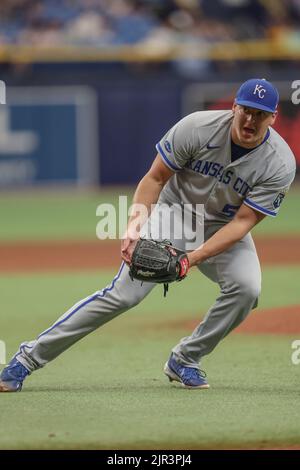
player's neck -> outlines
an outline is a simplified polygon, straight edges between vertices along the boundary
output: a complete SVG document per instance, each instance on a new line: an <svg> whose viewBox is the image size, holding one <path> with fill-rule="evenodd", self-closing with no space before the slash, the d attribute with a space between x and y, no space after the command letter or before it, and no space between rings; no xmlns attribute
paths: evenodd
<svg viewBox="0 0 300 470"><path fill-rule="evenodd" d="M234 129L232 129L231 134L231 138L233 143L238 146L249 150L254 149L261 145L268 137L269 133L269 129L268 129L263 137L252 143L248 143L240 139L239 138L237 132L236 133Z"/></svg>

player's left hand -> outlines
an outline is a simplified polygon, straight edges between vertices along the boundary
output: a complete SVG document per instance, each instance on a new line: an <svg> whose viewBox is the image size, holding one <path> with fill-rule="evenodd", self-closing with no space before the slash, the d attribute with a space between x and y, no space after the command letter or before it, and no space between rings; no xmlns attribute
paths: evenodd
<svg viewBox="0 0 300 470"><path fill-rule="evenodd" d="M172 246L170 242L166 240L162 241L157 241L150 239L140 239L136 244L133 255L132 256L129 273L132 279L136 279L147 282L162 283L167 284L174 281L179 281L185 278L189 269L189 261L185 252Z"/></svg>

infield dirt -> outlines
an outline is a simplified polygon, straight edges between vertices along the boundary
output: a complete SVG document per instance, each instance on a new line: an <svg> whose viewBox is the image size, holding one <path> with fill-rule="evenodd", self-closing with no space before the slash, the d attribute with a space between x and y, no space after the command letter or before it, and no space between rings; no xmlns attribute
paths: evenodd
<svg viewBox="0 0 300 470"><path fill-rule="evenodd" d="M117 269L120 263L119 241L91 241L73 242L64 241L62 242L44 242L0 243L0 272L10 273L43 272L67 270L104 269ZM259 315L250 315L243 324L236 329L234 333L263 334L289 334L300 333L300 305L293 305L284 307L260 310ZM275 238L258 238L255 242L260 260L262 265L278 265L282 264L293 265L300 264L300 245L298 237L285 237ZM165 325L169 328L186 328L191 331L197 326L198 320L192 319Z"/></svg>

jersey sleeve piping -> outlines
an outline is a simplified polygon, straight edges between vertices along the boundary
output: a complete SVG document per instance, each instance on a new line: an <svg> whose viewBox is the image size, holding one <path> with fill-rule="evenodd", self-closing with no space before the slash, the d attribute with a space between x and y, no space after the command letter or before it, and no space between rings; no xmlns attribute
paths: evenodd
<svg viewBox="0 0 300 470"><path fill-rule="evenodd" d="M161 146L159 142L156 146L156 148L158 152L162 158L164 162L168 167L174 171L178 171L182 169L181 168L177 166L168 159Z"/></svg>
<svg viewBox="0 0 300 470"><path fill-rule="evenodd" d="M266 215L270 215L270 216L274 217L278 214L275 213L277 212L271 211L260 206L253 202L247 198L242 202L248 206Z"/></svg>

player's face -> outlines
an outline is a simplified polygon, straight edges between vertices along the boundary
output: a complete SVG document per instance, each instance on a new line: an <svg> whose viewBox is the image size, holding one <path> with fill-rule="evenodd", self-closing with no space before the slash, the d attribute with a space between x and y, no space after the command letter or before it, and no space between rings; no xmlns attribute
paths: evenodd
<svg viewBox="0 0 300 470"><path fill-rule="evenodd" d="M263 140L269 126L274 124L276 117L276 113L270 113L257 109L234 104L232 108L234 115L232 126L232 139L236 144L246 148L253 148L259 145Z"/></svg>

